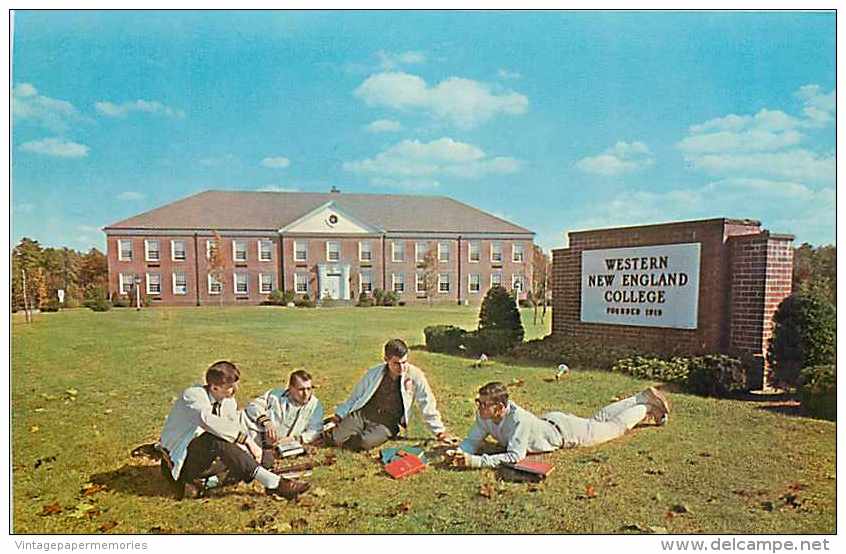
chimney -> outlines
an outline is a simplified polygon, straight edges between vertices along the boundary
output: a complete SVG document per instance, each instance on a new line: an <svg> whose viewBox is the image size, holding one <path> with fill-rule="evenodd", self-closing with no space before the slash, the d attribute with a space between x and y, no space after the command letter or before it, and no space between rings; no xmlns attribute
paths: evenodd
<svg viewBox="0 0 846 554"><path fill-rule="evenodd" d="M338 193L338 195L341 191L337 187L333 185L330 191L330 193Z"/></svg>

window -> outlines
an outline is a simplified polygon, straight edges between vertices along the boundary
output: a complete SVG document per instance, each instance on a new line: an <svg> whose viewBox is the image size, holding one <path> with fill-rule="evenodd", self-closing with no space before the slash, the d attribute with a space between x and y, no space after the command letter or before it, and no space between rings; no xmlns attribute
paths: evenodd
<svg viewBox="0 0 846 554"><path fill-rule="evenodd" d="M273 290L273 274L269 273L259 273L259 287L260 293L265 294L270 294Z"/></svg>
<svg viewBox="0 0 846 554"><path fill-rule="evenodd" d="M520 293L524 292L524 279L522 274L516 273L512 275L512 289L516 292Z"/></svg>
<svg viewBox="0 0 846 554"><path fill-rule="evenodd" d="M417 272L416 275L416 292L419 294L424 294L428 291L426 291L425 277L424 273Z"/></svg>
<svg viewBox="0 0 846 554"><path fill-rule="evenodd" d="M479 293L481 284L480 274L469 274L468 279L468 289L470 293Z"/></svg>
<svg viewBox="0 0 846 554"><path fill-rule="evenodd" d="M236 295L244 295L248 294L248 275L245 273L234 273L234 291Z"/></svg>
<svg viewBox="0 0 846 554"><path fill-rule="evenodd" d="M368 294L372 293L372 273L369 271L365 271L360 273L360 291Z"/></svg>
<svg viewBox="0 0 846 554"><path fill-rule="evenodd" d="M273 245L272 241L268 240L259 240L258 243L259 261L272 261L272 251Z"/></svg>
<svg viewBox="0 0 846 554"><path fill-rule="evenodd" d="M480 260L480 241L470 241L468 244L468 254L470 263L478 263Z"/></svg>
<svg viewBox="0 0 846 554"><path fill-rule="evenodd" d="M222 290L222 284L214 275L208 274L208 291L210 295L217 295L221 294Z"/></svg>
<svg viewBox="0 0 846 554"><path fill-rule="evenodd" d="M439 262L444 263L449 262L450 258L450 243L448 242L442 241L438 243L438 258Z"/></svg>
<svg viewBox="0 0 846 554"><path fill-rule="evenodd" d="M425 262L425 256L427 252L429 247L428 242L424 241L419 241L415 243L415 258L416 262L421 263Z"/></svg>
<svg viewBox="0 0 846 554"><path fill-rule="evenodd" d="M450 273L439 273L438 278L438 289L440 293L449 293L450 289Z"/></svg>
<svg viewBox="0 0 846 554"><path fill-rule="evenodd" d="M171 240L171 253L173 261L182 261L186 260L186 250L185 241L181 240Z"/></svg>
<svg viewBox="0 0 846 554"><path fill-rule="evenodd" d="M172 274L173 282L173 294L178 295L184 295L188 293L187 286L187 277L185 272L175 272Z"/></svg>
<svg viewBox="0 0 846 554"><path fill-rule="evenodd" d="M147 287L147 294L153 295L157 295L161 294L161 275L158 273L146 273Z"/></svg>
<svg viewBox="0 0 846 554"><path fill-rule="evenodd" d="M308 293L308 274L304 273L295 273L294 277L295 285L295 292L299 294L303 294Z"/></svg>
<svg viewBox="0 0 846 554"><path fill-rule="evenodd" d="M502 262L502 243L495 241L491 243L491 262Z"/></svg>
<svg viewBox="0 0 846 554"><path fill-rule="evenodd" d="M308 246L307 241L294 241L294 261L299 262L303 262L307 261L308 250Z"/></svg>
<svg viewBox="0 0 846 554"><path fill-rule="evenodd" d="M247 262L247 242L245 241L233 240L233 260L237 262Z"/></svg>
<svg viewBox="0 0 846 554"><path fill-rule="evenodd" d="M363 262L368 262L372 261L372 246L370 241L359 241L359 260Z"/></svg>
<svg viewBox="0 0 846 554"><path fill-rule="evenodd" d="M145 240L145 257L146 261L151 262L156 262L160 261L160 257L159 242L158 240L153 239L151 240Z"/></svg>
<svg viewBox="0 0 846 554"><path fill-rule="evenodd" d="M399 293L404 293L404 273L392 273L392 288L394 292Z"/></svg>
<svg viewBox="0 0 846 554"><path fill-rule="evenodd" d="M212 240L206 240L206 249L207 259L211 260L215 254L217 250L217 246L216 241Z"/></svg>
<svg viewBox="0 0 846 554"><path fill-rule="evenodd" d="M129 239L118 240L118 257L119 261L132 261L132 241Z"/></svg>
<svg viewBox="0 0 846 554"><path fill-rule="evenodd" d="M524 248L522 244L512 244L512 261L516 263L522 263L524 260Z"/></svg>
<svg viewBox="0 0 846 554"><path fill-rule="evenodd" d="M327 241L326 246L327 254L327 261L336 262L340 260L340 243L336 241Z"/></svg>
<svg viewBox="0 0 846 554"><path fill-rule="evenodd" d="M403 262L405 257L404 252L405 246L404 241L392 241L392 262Z"/></svg>
<svg viewBox="0 0 846 554"><path fill-rule="evenodd" d="M500 271L496 271L491 273L491 288L498 286L502 286L502 274Z"/></svg>
<svg viewBox="0 0 846 554"><path fill-rule="evenodd" d="M119 273L119 289L121 294L130 294L135 279L135 275L131 273Z"/></svg>

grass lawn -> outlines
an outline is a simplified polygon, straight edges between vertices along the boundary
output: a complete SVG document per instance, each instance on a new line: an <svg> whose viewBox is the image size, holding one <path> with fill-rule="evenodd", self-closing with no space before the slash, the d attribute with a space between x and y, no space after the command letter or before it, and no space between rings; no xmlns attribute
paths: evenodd
<svg viewBox="0 0 846 554"><path fill-rule="evenodd" d="M273 500L247 484L220 491L203 500L174 501L153 462L129 456L133 447L156 439L173 399L187 386L200 380L209 362L226 357L242 367L241 404L284 380L293 368L305 367L315 376L316 392L328 410L343 400L364 370L380 360L382 343L397 335L413 345L423 344L423 326L443 322L473 327L478 313L471 307L289 309L266 307L163 308L95 313L85 309L38 315L29 326L18 313L12 316L12 392L13 531L17 533L273 533L615 533L661 527L672 533L833 533L835 529L835 424L802 417L772 401L715 400L671 392L674 411L668 427L643 427L614 442L595 448L560 450L549 456L557 468L544 485L499 482L492 471L459 471L434 467L405 481L392 481L370 455L319 449L316 461L337 452L335 465L317 468L311 478L313 491L296 502ZM616 396L637 392L650 383L620 375L580 369L558 382L546 382L553 368L501 362L480 369L471 367L471 360L414 350L410 360L425 370L449 430L462 437L473 421L473 393L489 380L524 381L512 390L514 401L535 412L557 409L587 416ZM529 339L547 334L549 325L531 326L531 311L524 312ZM410 425L411 445L428 436L417 418Z"/></svg>

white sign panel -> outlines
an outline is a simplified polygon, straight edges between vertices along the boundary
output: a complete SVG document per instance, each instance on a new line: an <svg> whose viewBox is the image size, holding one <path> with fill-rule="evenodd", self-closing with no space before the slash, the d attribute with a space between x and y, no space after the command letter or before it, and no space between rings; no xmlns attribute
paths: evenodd
<svg viewBox="0 0 846 554"><path fill-rule="evenodd" d="M581 322L689 329L697 329L700 259L701 247L700 243L690 243L641 247L582 251Z"/></svg>

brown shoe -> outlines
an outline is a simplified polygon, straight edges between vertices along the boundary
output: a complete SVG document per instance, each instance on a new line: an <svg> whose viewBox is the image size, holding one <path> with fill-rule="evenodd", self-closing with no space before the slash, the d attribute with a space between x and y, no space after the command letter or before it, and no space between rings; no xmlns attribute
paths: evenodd
<svg viewBox="0 0 846 554"><path fill-rule="evenodd" d="M280 479L279 485L275 488L266 490L267 495L278 495L290 500L295 498L306 491L310 488L310 483L296 480L284 479Z"/></svg>
<svg viewBox="0 0 846 554"><path fill-rule="evenodd" d="M198 480L195 480L191 482L176 481L176 495L178 500L202 498L205 491L202 482Z"/></svg>
<svg viewBox="0 0 846 554"><path fill-rule="evenodd" d="M647 417L651 418L656 425L665 425L668 421L670 410L670 403L666 396L660 391L654 387L650 387L645 391L647 399L646 403L648 407Z"/></svg>

